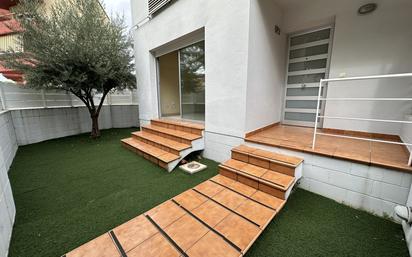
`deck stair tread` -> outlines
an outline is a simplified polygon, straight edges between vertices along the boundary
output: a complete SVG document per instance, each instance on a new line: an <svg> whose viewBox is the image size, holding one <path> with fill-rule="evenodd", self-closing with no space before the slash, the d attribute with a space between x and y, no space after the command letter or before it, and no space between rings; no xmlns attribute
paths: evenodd
<svg viewBox="0 0 412 257"><path fill-rule="evenodd" d="M177 142L173 140L162 137L148 132L143 131L139 131L137 132L133 132L132 135L147 140L161 145L175 150L177 151L181 151L187 149L191 147L191 145L186 144Z"/></svg>
<svg viewBox="0 0 412 257"><path fill-rule="evenodd" d="M136 139L132 137L124 139L120 140L126 144L141 151L154 157L162 161L163 162L168 163L176 160L179 159L179 156L168 152L166 151L151 145L147 144Z"/></svg>
<svg viewBox="0 0 412 257"><path fill-rule="evenodd" d="M280 189L286 191L293 183L295 179L294 177L290 176L274 171L256 166L251 164L245 163L241 161L231 159L219 165L222 167L226 167L232 170L234 170L246 175L249 177L254 178L260 182Z"/></svg>
<svg viewBox="0 0 412 257"><path fill-rule="evenodd" d="M144 129L145 129L161 133L176 137L184 139L191 141L201 138L202 136L178 130L172 129L167 128L154 125L146 125L141 127Z"/></svg>
<svg viewBox="0 0 412 257"><path fill-rule="evenodd" d="M179 126L185 127L193 129L204 130L205 128L203 124L201 124L190 122L176 121L168 119L154 119L151 121L157 122Z"/></svg>
<svg viewBox="0 0 412 257"><path fill-rule="evenodd" d="M245 145L241 145L232 149L233 152L238 152L250 155L268 160L274 162L282 163L289 166L296 167L302 163L303 159L297 157L289 156L281 154L263 150L251 147Z"/></svg>

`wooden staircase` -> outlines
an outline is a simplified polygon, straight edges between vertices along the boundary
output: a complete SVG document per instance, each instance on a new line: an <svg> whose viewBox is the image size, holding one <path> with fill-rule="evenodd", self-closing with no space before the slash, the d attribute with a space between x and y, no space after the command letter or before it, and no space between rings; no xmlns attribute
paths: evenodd
<svg viewBox="0 0 412 257"><path fill-rule="evenodd" d="M299 158L287 156L259 149L242 145L232 149L232 159L229 160L219 165L219 173L222 175L269 194L278 198L286 200L289 196L293 187L302 175L302 164L303 160Z"/></svg>
<svg viewBox="0 0 412 257"><path fill-rule="evenodd" d="M202 124L193 123L162 119L153 119L150 124L141 127L141 131L133 132L131 137L121 140L123 146L140 155L170 172L178 165L180 161L190 153L204 149L204 137L203 139L204 127Z"/></svg>

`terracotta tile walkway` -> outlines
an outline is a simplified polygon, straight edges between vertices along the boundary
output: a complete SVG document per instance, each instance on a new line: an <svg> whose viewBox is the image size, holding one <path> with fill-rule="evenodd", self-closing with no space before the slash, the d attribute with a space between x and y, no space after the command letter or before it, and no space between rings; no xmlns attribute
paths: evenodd
<svg viewBox="0 0 412 257"><path fill-rule="evenodd" d="M412 167L407 165L409 157L409 153L405 146L386 143L375 142L371 142L360 140L318 135L317 138L315 149L312 149L313 128L299 127L295 126L277 125L245 138L246 141L250 142L291 149L305 152L318 154L336 158L349 160L371 165L381 166L386 168L395 169L412 172ZM374 137L372 134L370 137Z"/></svg>
<svg viewBox="0 0 412 257"><path fill-rule="evenodd" d="M160 257L186 256L195 257L236 257L243 256L269 223L284 205L285 201L225 177L219 175L165 202L143 214L123 224L109 232L64 255L68 257L112 257L116 256L123 257L149 257L153 256Z"/></svg>

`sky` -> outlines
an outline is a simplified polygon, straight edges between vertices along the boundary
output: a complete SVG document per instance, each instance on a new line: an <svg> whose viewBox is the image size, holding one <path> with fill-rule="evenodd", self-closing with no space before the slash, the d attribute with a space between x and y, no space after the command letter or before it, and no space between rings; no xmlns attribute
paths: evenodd
<svg viewBox="0 0 412 257"><path fill-rule="evenodd" d="M125 21L129 28L129 30L132 26L131 10L130 3L131 0L103 0L106 10L107 14L110 16L114 16L117 15L115 14L124 15Z"/></svg>

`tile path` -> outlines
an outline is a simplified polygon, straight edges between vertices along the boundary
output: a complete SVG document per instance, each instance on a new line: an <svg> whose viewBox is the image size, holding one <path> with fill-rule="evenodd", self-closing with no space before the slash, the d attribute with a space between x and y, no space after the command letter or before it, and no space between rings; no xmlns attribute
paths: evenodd
<svg viewBox="0 0 412 257"><path fill-rule="evenodd" d="M236 257L244 255L249 248L284 205L285 201L222 176L218 175L157 206L145 213L123 224L103 235L66 254L65 257L149 257L153 256L160 257L217 257Z"/></svg>

